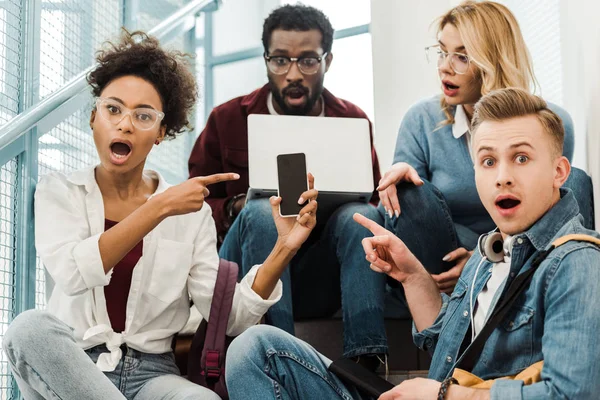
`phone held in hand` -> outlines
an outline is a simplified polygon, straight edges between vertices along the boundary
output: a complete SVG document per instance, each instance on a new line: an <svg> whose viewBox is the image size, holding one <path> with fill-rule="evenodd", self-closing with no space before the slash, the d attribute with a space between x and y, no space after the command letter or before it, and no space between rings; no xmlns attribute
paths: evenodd
<svg viewBox="0 0 600 400"><path fill-rule="evenodd" d="M282 199L280 205L280 216L287 217L297 216L306 203L301 205L297 203L302 193L308 190L308 186L305 155L304 153L294 153L292 154L281 154L277 156L278 180L278 196Z"/></svg>

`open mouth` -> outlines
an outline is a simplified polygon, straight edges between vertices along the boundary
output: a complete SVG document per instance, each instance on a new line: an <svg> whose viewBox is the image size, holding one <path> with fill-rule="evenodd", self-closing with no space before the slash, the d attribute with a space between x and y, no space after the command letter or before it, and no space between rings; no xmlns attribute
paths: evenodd
<svg viewBox="0 0 600 400"><path fill-rule="evenodd" d="M456 90L460 87L455 85L445 82L443 84L446 89L452 91L452 90Z"/></svg>
<svg viewBox="0 0 600 400"><path fill-rule="evenodd" d="M119 161L123 161L128 158L130 154L133 146L129 143L124 141L115 141L110 144L111 153L115 160Z"/></svg>
<svg viewBox="0 0 600 400"><path fill-rule="evenodd" d="M294 89L292 90L288 90L286 93L286 95L292 99L299 99L305 96L305 91L303 90Z"/></svg>
<svg viewBox="0 0 600 400"><path fill-rule="evenodd" d="M515 199L511 198L505 198L500 200L496 201L496 205L500 208L504 210L509 210L516 207L521 203L520 200Z"/></svg>

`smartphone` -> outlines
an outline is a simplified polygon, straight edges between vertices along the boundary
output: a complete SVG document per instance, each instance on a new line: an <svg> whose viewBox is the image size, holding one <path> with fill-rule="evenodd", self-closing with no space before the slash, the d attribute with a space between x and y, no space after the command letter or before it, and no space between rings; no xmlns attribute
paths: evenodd
<svg viewBox="0 0 600 400"><path fill-rule="evenodd" d="M305 153L295 153L293 154L281 154L277 156L278 180L278 196L282 198L280 205L280 215L283 217L297 216L306 203L301 205L297 203L302 193L308 190L308 184L306 166Z"/></svg>

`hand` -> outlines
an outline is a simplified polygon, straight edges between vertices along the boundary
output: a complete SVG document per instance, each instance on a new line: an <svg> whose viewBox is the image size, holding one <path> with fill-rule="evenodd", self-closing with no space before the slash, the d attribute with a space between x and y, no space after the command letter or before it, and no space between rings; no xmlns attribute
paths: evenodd
<svg viewBox="0 0 600 400"><path fill-rule="evenodd" d="M400 282L404 282L412 273L416 272L423 271L423 267L419 261L399 238L376 223L360 214L355 213L353 217L355 221L372 232L376 236L364 238L362 243L366 256L367 261L371 263L370 268L376 272L385 273L394 279Z"/></svg>
<svg viewBox="0 0 600 400"><path fill-rule="evenodd" d="M308 204L301 209L297 218L286 217L282 217L279 212L279 206L281 202L281 197L274 196L270 198L270 203L272 207L272 213L278 234L278 240L289 250L296 252L306 240L314 227L316 226L317 198L318 192L314 188L314 177L309 172L308 176L309 190L304 192L298 200L298 204L302 204L308 200Z"/></svg>
<svg viewBox="0 0 600 400"><path fill-rule="evenodd" d="M443 257L443 261L455 261L456 263L454 267L447 271L440 274L432 274L432 277L438 285L440 292L444 292L449 295L451 294L462 272L466 263L473 253L473 251L469 251L462 247L449 253Z"/></svg>
<svg viewBox="0 0 600 400"><path fill-rule="evenodd" d="M381 202L390 218L395 214L397 218L401 212L398 199L396 186L400 181L405 181L411 182L418 186L423 185L423 181L419 176L416 170L408 164L403 162L400 162L393 165L390 170L385 173L376 190L379 192Z"/></svg>
<svg viewBox="0 0 600 400"><path fill-rule="evenodd" d="M205 197L210 193L207 186L215 183L239 179L239 175L235 173L221 173L203 177L197 177L191 178L178 185L169 188L161 194L154 196L151 200L157 201L159 198L162 202L166 217L167 216L182 215L200 210L203 206Z"/></svg>
<svg viewBox="0 0 600 400"><path fill-rule="evenodd" d="M430 400L437 399L437 397L441 384L440 382L430 379L420 378L413 378L415 379L410 379L403 382L399 385L381 395L378 400Z"/></svg>
<svg viewBox="0 0 600 400"><path fill-rule="evenodd" d="M236 199L236 200L232 206L233 210L233 215L235 216L239 215L239 214L245 205L246 201L246 197L245 195Z"/></svg>

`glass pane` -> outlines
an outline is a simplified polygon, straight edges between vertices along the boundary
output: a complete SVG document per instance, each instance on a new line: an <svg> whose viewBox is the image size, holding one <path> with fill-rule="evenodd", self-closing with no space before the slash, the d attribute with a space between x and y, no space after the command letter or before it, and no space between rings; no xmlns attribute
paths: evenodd
<svg viewBox="0 0 600 400"><path fill-rule="evenodd" d="M320 9L329 19L335 30L343 29L351 27L370 23L371 18L370 13L370 0L283 0L282 4L293 4L300 3Z"/></svg>
<svg viewBox="0 0 600 400"><path fill-rule="evenodd" d="M222 3L218 11L214 13L213 24L213 55L220 55L257 47L262 47L262 28L264 19L267 17L271 10L279 5L278 0L229 0Z"/></svg>
<svg viewBox="0 0 600 400"><path fill-rule="evenodd" d="M503 0L499 2L507 6L514 14L518 21L533 61L535 74L540 86L537 91L546 100L559 105L563 104L563 95L561 47L560 13L559 0L532 0L525 2L517 0Z"/></svg>
<svg viewBox="0 0 600 400"><path fill-rule="evenodd" d="M18 191L17 184L17 160L13 159L0 168L0 174L0 336L4 335L9 323L15 317L15 274L14 270L15 260L15 229L17 195ZM0 399L14 399L14 392L12 388L12 376L9 370L8 361L0 343Z"/></svg>
<svg viewBox="0 0 600 400"><path fill-rule="evenodd" d="M360 35L337 40L334 41L332 52L334 56L329 70L326 74L324 85L329 90L336 96L349 101L355 104L365 111L372 122L374 115L373 84L373 73L371 43L371 34Z"/></svg>
<svg viewBox="0 0 600 400"><path fill-rule="evenodd" d="M267 82L266 69L263 58L254 58L251 59L229 64L219 66L214 68L214 86L215 90L214 97L214 106L218 105L238 96L245 95L262 86Z"/></svg>
<svg viewBox="0 0 600 400"><path fill-rule="evenodd" d="M120 0L81 0L76 2L69 0L49 0L42 3L40 38L41 42L40 67L40 97L45 97L59 88L72 78L94 63L95 53L101 43L116 36L122 23L122 8Z"/></svg>
<svg viewBox="0 0 600 400"><path fill-rule="evenodd" d="M20 16L20 1L16 0L7 0L0 2L0 126L18 113L19 103L20 77L20 72L19 67L21 63L20 51L22 38L21 35L22 26Z"/></svg>

